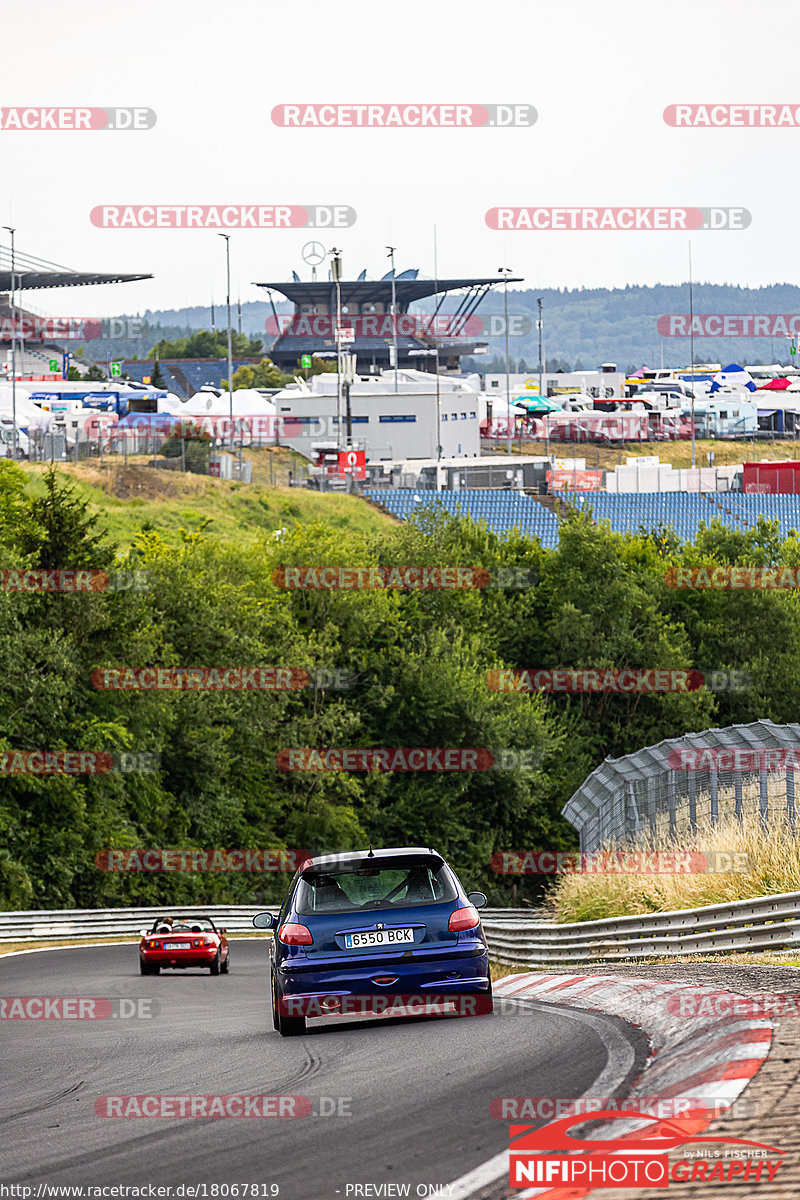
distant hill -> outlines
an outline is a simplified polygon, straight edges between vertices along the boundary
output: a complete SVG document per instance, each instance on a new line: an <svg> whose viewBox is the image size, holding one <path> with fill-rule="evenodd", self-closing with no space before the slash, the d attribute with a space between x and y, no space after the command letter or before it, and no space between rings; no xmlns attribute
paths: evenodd
<svg viewBox="0 0 800 1200"><path fill-rule="evenodd" d="M666 366L683 366L689 361L689 339L662 337L656 328L659 315L689 313L688 286L655 285L607 289L575 289L509 290L509 312L526 314L532 326L527 335L510 338L509 352L516 368L522 358L528 371L538 363L537 298L542 298L545 359L558 359L570 367L594 368L604 361L615 361L622 370L662 364ZM800 287L781 283L753 289L723 284L697 283L693 290L695 314L800 314ZM177 338L197 329L210 328L210 307L199 306L191 308L153 311L138 314L147 321L141 338L129 341L88 342L84 349L88 358L144 356L160 338ZM695 336L694 361L790 364L787 337L714 338ZM241 305L241 332L264 338L267 348L272 341L264 334L265 321L272 311L269 302L259 301ZM483 300L477 315L502 314L504 296L499 288ZM489 339L490 357L504 355L503 337ZM216 305L216 328L225 327L225 307ZM420 311L431 311L431 301L423 301L415 307ZM472 359L477 369L485 369L487 358ZM275 306L278 312L292 311L286 301ZM446 307L452 312L458 301L451 300ZM238 329L238 315L233 309L233 324Z"/></svg>

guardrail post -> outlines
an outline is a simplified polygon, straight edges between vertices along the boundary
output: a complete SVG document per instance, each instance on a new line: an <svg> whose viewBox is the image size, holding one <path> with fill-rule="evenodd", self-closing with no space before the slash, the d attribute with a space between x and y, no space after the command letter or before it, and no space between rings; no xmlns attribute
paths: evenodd
<svg viewBox="0 0 800 1200"><path fill-rule="evenodd" d="M759 807L760 821L762 828L766 830L769 824L768 772L762 769L759 772Z"/></svg>
<svg viewBox="0 0 800 1200"><path fill-rule="evenodd" d="M631 831L638 833L641 827L641 822L639 816L634 787L632 783L628 781L626 788L625 837L627 837Z"/></svg>
<svg viewBox="0 0 800 1200"><path fill-rule="evenodd" d="M794 828L795 822L795 779L793 770L787 770L786 775L786 788L787 818L792 828Z"/></svg>
<svg viewBox="0 0 800 1200"><path fill-rule="evenodd" d="M648 776L646 783L647 791L647 811L650 835L654 837L657 833L656 804L656 786L654 777Z"/></svg>
<svg viewBox="0 0 800 1200"><path fill-rule="evenodd" d="M715 769L710 772L710 817L712 825L718 824L718 773Z"/></svg>

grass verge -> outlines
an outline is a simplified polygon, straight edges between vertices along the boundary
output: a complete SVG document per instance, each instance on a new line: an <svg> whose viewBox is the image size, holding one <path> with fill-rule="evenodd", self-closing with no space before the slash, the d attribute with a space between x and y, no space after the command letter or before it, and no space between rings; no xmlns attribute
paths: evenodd
<svg viewBox="0 0 800 1200"><path fill-rule="evenodd" d="M763 831L757 815L740 820L730 816L713 825L709 820L699 820L695 831L686 831L673 838L644 836L624 846L623 852L659 853L676 859L676 871L670 874L649 873L643 859L641 869L630 871L605 869L601 871L558 875L547 898L556 907L558 922L567 923L700 907L776 894L800 891L800 838L785 824L776 824ZM704 868L705 855L725 855L731 869L714 873ZM614 854L614 847L607 847L609 854ZM635 869L637 858L630 860Z"/></svg>

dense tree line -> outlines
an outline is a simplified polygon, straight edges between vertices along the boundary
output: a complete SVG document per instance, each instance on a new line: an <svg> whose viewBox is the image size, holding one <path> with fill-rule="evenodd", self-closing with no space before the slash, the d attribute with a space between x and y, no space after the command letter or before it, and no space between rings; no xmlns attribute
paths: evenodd
<svg viewBox="0 0 800 1200"><path fill-rule="evenodd" d="M537 881L523 881L518 892L489 869L493 851L574 846L574 832L560 817L560 807L599 761L684 732L764 717L791 722L800 710L800 627L796 592L676 591L663 578L669 566L710 562L800 565L800 543L794 534L781 543L773 524L740 534L714 525L685 547L669 531L622 537L576 513L565 521L557 551L516 535L500 538L468 520L428 510L411 522L369 535L312 523L277 532L258 547L219 543L211 529L185 535L178 551L148 527L124 555L117 553L70 483L54 471L32 492L20 467L0 462L0 567L122 569L136 587L79 594L0 591L0 752L41 750L142 751L158 755L157 771L87 775L0 776L0 905L7 908L118 905L152 902L255 902L279 895L284 879L255 875L122 875L98 871L94 857L106 848L148 847L340 849L373 844L429 844L441 848L471 886L485 886L495 903L536 894ZM745 691L623 695L531 695L490 691L486 672L502 667L656 667L742 670L750 677ZM380 773L284 772L275 759L284 747L514 747L531 753L512 770L464 773ZM93 687L92 673L105 667L272 667L345 671L353 686L343 691L323 685L288 691L104 690ZM491 585L469 590L288 590L275 581L279 567L310 566L474 566L490 572Z"/></svg>

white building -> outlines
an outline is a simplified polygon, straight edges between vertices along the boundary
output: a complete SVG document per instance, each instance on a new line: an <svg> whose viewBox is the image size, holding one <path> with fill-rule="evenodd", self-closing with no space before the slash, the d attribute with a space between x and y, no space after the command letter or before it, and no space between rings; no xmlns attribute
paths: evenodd
<svg viewBox="0 0 800 1200"><path fill-rule="evenodd" d="M554 398L572 393L583 393L593 400L604 401L624 397L625 373L610 368L615 364L608 364L608 369L604 368L598 371L544 372L542 378L542 390L545 395ZM520 395L539 395L539 376L537 371L524 374L509 374L511 400ZM485 391L506 398L506 374L486 374Z"/></svg>
<svg viewBox="0 0 800 1200"><path fill-rule="evenodd" d="M437 377L433 374L413 369L398 369L396 389L394 369L377 375L357 376L350 390L353 445L366 449L366 463L437 457L439 425L443 458L467 458L480 456L480 395L470 380L438 376L440 422L437 422ZM280 423L280 441L310 458L315 457L315 449L323 445L330 447L337 445L340 423L344 434L346 427L344 402L338 402L338 376L332 373L325 373L291 385L275 394L273 400Z"/></svg>

